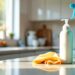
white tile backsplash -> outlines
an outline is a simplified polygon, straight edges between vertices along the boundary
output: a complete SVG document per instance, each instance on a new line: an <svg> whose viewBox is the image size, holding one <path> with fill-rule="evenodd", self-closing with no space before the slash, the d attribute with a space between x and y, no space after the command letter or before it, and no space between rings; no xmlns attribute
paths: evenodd
<svg viewBox="0 0 75 75"><path fill-rule="evenodd" d="M46 24L48 28L52 29L53 35L53 46L58 46L59 48L59 36L61 29L62 31L62 27L64 23L65 22L57 21L52 21L48 22L32 22L33 28L34 30L38 30L37 29L42 27L42 24ZM74 40L75 36L75 21L70 21L69 23L71 27L71 29L73 33L73 46L75 49L75 38Z"/></svg>

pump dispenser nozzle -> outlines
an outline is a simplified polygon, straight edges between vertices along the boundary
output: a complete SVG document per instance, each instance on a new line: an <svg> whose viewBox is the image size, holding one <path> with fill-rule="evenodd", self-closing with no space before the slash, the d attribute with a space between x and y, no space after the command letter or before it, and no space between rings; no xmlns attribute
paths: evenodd
<svg viewBox="0 0 75 75"><path fill-rule="evenodd" d="M69 19L63 19L60 21L65 21L65 24L68 24Z"/></svg>
<svg viewBox="0 0 75 75"><path fill-rule="evenodd" d="M70 28L69 24L68 23L68 19L63 19L60 21L65 21L65 23L63 27L63 30L66 30Z"/></svg>

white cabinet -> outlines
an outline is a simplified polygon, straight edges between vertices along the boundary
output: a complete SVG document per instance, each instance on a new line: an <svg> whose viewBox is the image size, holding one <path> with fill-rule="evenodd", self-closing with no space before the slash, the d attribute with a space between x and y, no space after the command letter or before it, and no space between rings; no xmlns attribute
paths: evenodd
<svg viewBox="0 0 75 75"><path fill-rule="evenodd" d="M42 21L47 20L51 20L60 19L60 0L32 0L31 9L31 18L30 19L35 21L36 20L44 20Z"/></svg>
<svg viewBox="0 0 75 75"><path fill-rule="evenodd" d="M46 5L46 20L55 20L60 19L60 0L45 0L46 2L45 1Z"/></svg>
<svg viewBox="0 0 75 75"><path fill-rule="evenodd" d="M31 14L30 19L33 20L44 20L45 18L45 5L44 1L46 0L32 0L31 7L31 13L30 11Z"/></svg>
<svg viewBox="0 0 75 75"><path fill-rule="evenodd" d="M70 4L72 0L61 0L61 18L65 19L66 18L70 18L72 14L73 10L69 7L69 3Z"/></svg>
<svg viewBox="0 0 75 75"><path fill-rule="evenodd" d="M37 20L41 21L42 19L42 21L47 20L59 20L65 18L70 18L72 16L73 10L74 9L69 8L69 4L73 2L72 0L31 0L31 10L30 14L31 12L30 20L36 21L34 20L38 21ZM75 4L75 1L74 2Z"/></svg>

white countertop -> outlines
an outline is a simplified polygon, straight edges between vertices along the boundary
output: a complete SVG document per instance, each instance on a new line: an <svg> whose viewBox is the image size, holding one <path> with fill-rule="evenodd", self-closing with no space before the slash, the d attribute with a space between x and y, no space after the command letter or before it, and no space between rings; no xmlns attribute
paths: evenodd
<svg viewBox="0 0 75 75"><path fill-rule="evenodd" d="M0 55L7 54L11 53L10 54L20 53L21 51L21 53L28 52L41 51L54 50L58 50L58 47L0 47Z"/></svg>
<svg viewBox="0 0 75 75"><path fill-rule="evenodd" d="M4 59L13 58L17 57L16 58L18 57L29 56L30 56L39 54L40 51L41 53L45 51L45 52L48 51L52 51L50 50L54 51L57 50L58 52L58 47L0 47L0 60Z"/></svg>
<svg viewBox="0 0 75 75"><path fill-rule="evenodd" d="M25 61L26 58L23 58L23 61L19 61L22 59L20 58L21 59L17 58L19 59L14 59L2 61L0 63L0 75L75 75L75 64L60 65L42 65L44 64L40 65L32 65L32 61L30 62Z"/></svg>
<svg viewBox="0 0 75 75"><path fill-rule="evenodd" d="M50 47L0 47L0 51L8 51L12 50L10 51L14 50L12 51L17 50L35 50L44 49L42 50L47 49L60 49L58 47L52 46Z"/></svg>
<svg viewBox="0 0 75 75"><path fill-rule="evenodd" d="M42 53L49 52L49 51L55 51L58 52L59 51L59 48L58 47L6 47L4 48L4 47L3 48L2 47L0 48L0 60L5 60L5 59L13 59L13 58L28 57L28 56L35 56L35 55L38 55ZM73 55L75 55L75 52L73 52ZM75 56L74 57L75 57Z"/></svg>

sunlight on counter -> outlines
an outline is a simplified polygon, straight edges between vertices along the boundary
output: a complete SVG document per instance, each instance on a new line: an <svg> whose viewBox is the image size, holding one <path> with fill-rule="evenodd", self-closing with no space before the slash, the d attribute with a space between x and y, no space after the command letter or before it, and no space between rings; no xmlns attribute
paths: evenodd
<svg viewBox="0 0 75 75"><path fill-rule="evenodd" d="M0 61L0 74L3 75L38 75L36 74L41 75L74 75L75 74L74 70L75 72L75 65L74 64L70 64L64 65L66 64L60 65L43 65L45 64L41 65L35 65L34 68L32 64L29 60L29 62L25 60L27 59L24 58L16 58L18 59L14 59L8 60Z"/></svg>

